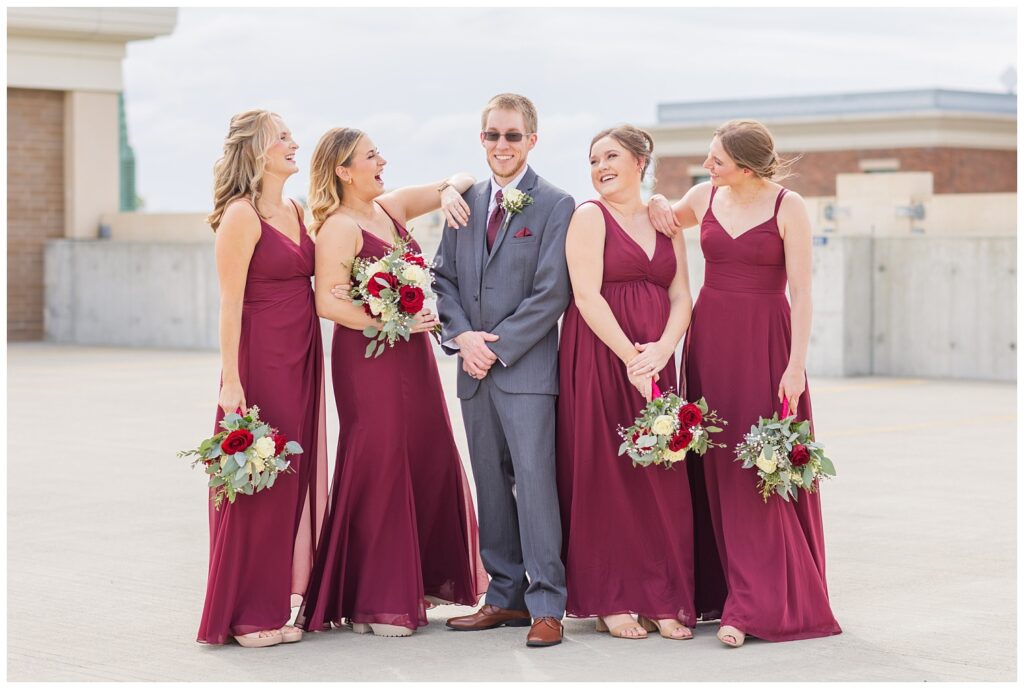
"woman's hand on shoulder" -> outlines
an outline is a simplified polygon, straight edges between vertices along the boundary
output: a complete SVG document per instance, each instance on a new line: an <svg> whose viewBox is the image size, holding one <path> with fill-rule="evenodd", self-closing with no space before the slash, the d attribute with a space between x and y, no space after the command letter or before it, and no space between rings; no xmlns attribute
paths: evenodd
<svg viewBox="0 0 1024 689"><path fill-rule="evenodd" d="M682 228L676 218L671 204L665 196L661 194L653 194L648 201L648 214L651 223L658 232L673 239Z"/></svg>

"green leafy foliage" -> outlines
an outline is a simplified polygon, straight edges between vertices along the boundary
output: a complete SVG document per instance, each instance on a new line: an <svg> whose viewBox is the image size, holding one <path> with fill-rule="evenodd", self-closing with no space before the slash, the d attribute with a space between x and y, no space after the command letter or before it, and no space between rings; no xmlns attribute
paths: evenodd
<svg viewBox="0 0 1024 689"><path fill-rule="evenodd" d="M217 510L224 502L233 503L238 495L250 495L273 486L277 476L292 469L288 456L303 453L302 447L298 442L290 440L285 443L280 454L260 458L256 451L256 441L276 435L278 431L260 420L258 406L251 406L244 416L236 413L226 414L220 425L224 430L209 438L204 439L196 448L178 452L177 457L193 457L192 466L202 466L205 474L209 477L207 485L211 492L211 500ZM253 443L243 451L228 455L224 453L222 444L229 432L238 429L248 430L253 436Z"/></svg>

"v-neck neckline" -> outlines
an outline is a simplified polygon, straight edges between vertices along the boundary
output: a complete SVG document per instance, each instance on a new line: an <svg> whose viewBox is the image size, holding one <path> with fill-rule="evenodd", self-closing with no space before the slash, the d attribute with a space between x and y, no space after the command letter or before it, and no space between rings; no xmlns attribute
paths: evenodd
<svg viewBox="0 0 1024 689"><path fill-rule="evenodd" d="M263 224L275 231L281 236L290 244L296 248L301 248L302 244L302 237L304 233L300 223L300 232L299 241L295 242L291 237L265 220L263 220Z"/></svg>
<svg viewBox="0 0 1024 689"><path fill-rule="evenodd" d="M734 241L759 228L766 225L777 218L780 201L785 189L781 187L774 201L774 210L773 215L761 222L734 236L725 228L723 223L717 217L713 209L714 194L710 200L708 210L715 222L728 237Z"/></svg>
<svg viewBox="0 0 1024 689"><path fill-rule="evenodd" d="M659 245L657 231L655 234L655 247L650 257L643 247L638 241L629 234L613 214L609 208L597 201L597 202L605 211L612 220L621 233L640 251L643 256L647 259L648 263L652 263L656 257Z"/></svg>
<svg viewBox="0 0 1024 689"><path fill-rule="evenodd" d="M375 205L381 209L390 220L394 229L395 239L400 242L405 240L406 238L402 236L402 230L406 229L400 225L381 204L374 202ZM364 233L372 237L392 250L396 249L396 245L387 241L375 234L365 229L362 225L357 222L357 227Z"/></svg>

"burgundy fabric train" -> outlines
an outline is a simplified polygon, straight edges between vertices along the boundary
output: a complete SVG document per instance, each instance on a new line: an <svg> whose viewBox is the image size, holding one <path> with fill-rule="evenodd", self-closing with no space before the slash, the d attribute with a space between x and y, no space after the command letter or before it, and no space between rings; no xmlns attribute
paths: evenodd
<svg viewBox="0 0 1024 689"><path fill-rule="evenodd" d="M292 458L293 471L281 475L272 488L250 496L240 495L233 504L225 502L219 511L210 506L210 557L206 598L197 641L221 645L232 636L279 628L291 617L291 596L304 594L313 560L313 550L326 508L326 448L323 359L321 333L310 280L314 270L314 243L307 234L299 213L300 239L298 244L261 219L261 234L251 258L245 287L239 349L239 373L247 404L259 406L261 418L301 445L305 452ZM216 423L223 419L223 411L217 408Z"/></svg>
<svg viewBox="0 0 1024 689"><path fill-rule="evenodd" d="M638 613L654 619L674 618L691 627L695 625L691 501L686 472L680 465L668 470L661 467L633 468L628 457L618 455L617 426L629 426L646 402L629 382L624 364L589 328L573 301L564 315L559 352L559 395L557 411L557 468L568 598L566 614L576 617L603 616L619 613ZM677 267L671 239L658 233L653 257L648 257L640 246L623 230L603 205L594 201L603 211L606 226L602 294L625 333L633 342L653 342L662 336L670 311L668 291ZM676 369L673 356L657 381L662 390L676 389Z"/></svg>
<svg viewBox="0 0 1024 689"><path fill-rule="evenodd" d="M700 240L706 264L704 284L694 307L683 355L687 399L703 397L730 423L714 440L726 443L726 448L711 448L702 459L687 459L695 510L697 609L704 619L721 618L721 623L770 642L826 636L842 632L830 609L825 576L825 556L819 494L800 493L799 502L786 502L774 495L765 504L756 489L756 473L735 461L734 448L758 418L781 410L776 391L789 360L791 341L791 313L785 291L787 279L784 248L776 217L786 190L780 190L773 216L733 239L717 221L712 208L715 188L701 225ZM799 419L812 419L809 389L800 398L797 413Z"/></svg>
<svg viewBox="0 0 1024 689"><path fill-rule="evenodd" d="M331 509L317 550L316 565L296 623L308 630L319 631L346 618L355 623L392 624L414 629L427 624L425 595L462 605L476 605L488 582L479 554L477 526L469 487L456 446L429 334L420 333L385 350L379 358L363 358L368 341L361 331L336 325L332 345L332 375L341 429L331 495ZM393 248L365 230L360 258L379 258ZM409 237L404 228L394 222L402 236ZM413 239L409 247L420 250Z"/></svg>

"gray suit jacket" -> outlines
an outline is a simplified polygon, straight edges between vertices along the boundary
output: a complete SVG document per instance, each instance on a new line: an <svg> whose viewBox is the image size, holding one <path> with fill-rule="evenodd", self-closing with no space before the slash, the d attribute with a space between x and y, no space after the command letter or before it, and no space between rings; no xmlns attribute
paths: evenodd
<svg viewBox="0 0 1024 689"><path fill-rule="evenodd" d="M565 255L566 232L575 206L572 196L545 181L529 168L517 188L532 197L534 203L512 216L506 229L500 231L489 255L486 249L487 210L490 197L490 178L475 185L463 195L471 210L469 227L456 229L446 226L434 261L435 287L445 343L465 331L488 331L501 338L489 345L499 358L488 372L497 388L510 393L558 394L558 321L570 300L570 285ZM461 399L472 398L480 384L459 367L456 392ZM443 347L449 355L458 350Z"/></svg>

